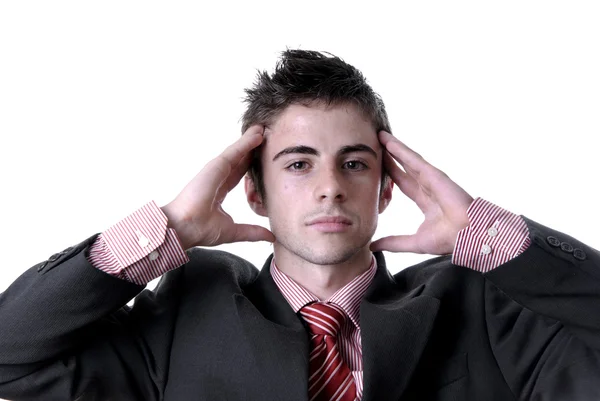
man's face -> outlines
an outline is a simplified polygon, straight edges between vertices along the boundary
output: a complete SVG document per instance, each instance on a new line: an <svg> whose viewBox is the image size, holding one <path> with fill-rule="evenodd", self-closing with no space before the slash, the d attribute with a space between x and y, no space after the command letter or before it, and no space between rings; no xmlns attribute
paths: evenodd
<svg viewBox="0 0 600 401"><path fill-rule="evenodd" d="M384 209L391 196L391 187L379 198L382 170L382 149L372 124L353 105L344 105L335 107L291 105L279 116L274 125L266 129L264 147L261 155L266 196L266 213L269 219L271 230L277 239L276 252L288 252L313 264L328 265L341 263L349 260L361 250L367 249L377 225L378 214Z"/></svg>

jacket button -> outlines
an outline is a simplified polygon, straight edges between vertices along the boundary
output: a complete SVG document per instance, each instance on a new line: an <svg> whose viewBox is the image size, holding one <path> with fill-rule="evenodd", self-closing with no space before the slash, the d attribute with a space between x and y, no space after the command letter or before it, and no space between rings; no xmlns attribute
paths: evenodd
<svg viewBox="0 0 600 401"><path fill-rule="evenodd" d="M46 261L42 263L37 269L38 273L39 272L45 268L47 266L48 262Z"/></svg>
<svg viewBox="0 0 600 401"><path fill-rule="evenodd" d="M547 241L551 246L555 247L559 247L561 244L561 243L556 237L552 236L549 236L547 237Z"/></svg>
<svg viewBox="0 0 600 401"><path fill-rule="evenodd" d="M53 254L53 255L49 257L48 261L51 262L52 262L56 261L59 257L63 255L63 253L57 253Z"/></svg>
<svg viewBox="0 0 600 401"><path fill-rule="evenodd" d="M586 259L586 255L584 251L578 248L575 248L573 252L573 256L577 259L582 261Z"/></svg>
<svg viewBox="0 0 600 401"><path fill-rule="evenodd" d="M568 243L564 242L562 242L560 246L563 251L569 253L573 252L574 249L572 245Z"/></svg>

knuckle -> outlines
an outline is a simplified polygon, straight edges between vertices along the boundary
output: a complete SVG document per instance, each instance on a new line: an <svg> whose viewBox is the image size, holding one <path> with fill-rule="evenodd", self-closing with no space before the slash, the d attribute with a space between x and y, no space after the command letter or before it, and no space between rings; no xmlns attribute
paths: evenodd
<svg viewBox="0 0 600 401"><path fill-rule="evenodd" d="M431 177L432 181L437 182L445 181L448 180L449 177L442 171L438 169L434 168L431 173Z"/></svg>

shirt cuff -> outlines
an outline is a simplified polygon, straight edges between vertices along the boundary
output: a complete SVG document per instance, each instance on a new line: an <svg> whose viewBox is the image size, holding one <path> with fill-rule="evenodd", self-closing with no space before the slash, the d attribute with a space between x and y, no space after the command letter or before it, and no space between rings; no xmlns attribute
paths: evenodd
<svg viewBox="0 0 600 401"><path fill-rule="evenodd" d="M526 250L531 243L528 227L523 218L481 198L477 198L468 208L467 213L470 224L458 233L452 258L452 263L458 265L470 268L480 272L490 271L516 257Z"/></svg>
<svg viewBox="0 0 600 401"><path fill-rule="evenodd" d="M139 285L144 285L167 272L176 268L190 261L178 238L175 230L167 228L167 217L153 200L101 234L90 248L88 259L93 266L109 274Z"/></svg>

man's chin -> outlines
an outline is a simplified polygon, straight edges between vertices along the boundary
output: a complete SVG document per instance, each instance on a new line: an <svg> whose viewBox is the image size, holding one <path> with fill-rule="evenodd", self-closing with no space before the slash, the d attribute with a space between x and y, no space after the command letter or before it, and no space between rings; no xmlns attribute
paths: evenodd
<svg viewBox="0 0 600 401"><path fill-rule="evenodd" d="M366 257L364 253L370 254L369 246L370 242L368 239L359 242L355 241L351 242L348 238L332 238L318 239L312 238L308 241L288 241L280 236L274 244L275 255L282 254L287 254L293 257L298 257L312 264L319 265L334 265L350 262L353 258L360 259Z"/></svg>
<svg viewBox="0 0 600 401"><path fill-rule="evenodd" d="M329 247L325 249L319 248L313 248L296 253L299 256L303 259L315 265L335 265L347 263L358 257L362 248L351 247L353 248L346 247Z"/></svg>

